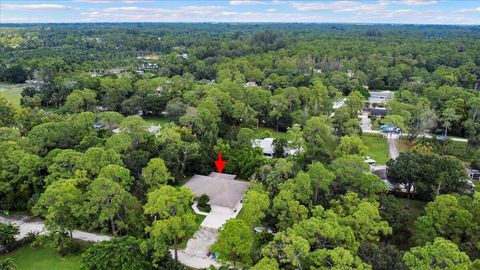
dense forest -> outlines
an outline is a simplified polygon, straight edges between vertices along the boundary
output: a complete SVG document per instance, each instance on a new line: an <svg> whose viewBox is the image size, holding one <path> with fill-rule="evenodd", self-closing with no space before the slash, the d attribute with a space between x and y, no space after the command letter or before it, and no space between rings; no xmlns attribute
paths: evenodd
<svg viewBox="0 0 480 270"><path fill-rule="evenodd" d="M480 269L480 197L468 184L467 168L480 169L480 26L460 26L309 24L189 24L124 23L114 24L1 24L0 29L0 82L24 85L18 107L0 96L0 209L4 213L20 213L43 218L48 231L46 236L34 236L30 241L51 243L62 255L81 252L83 269L186 269L176 261L177 244L186 242L199 227L198 218L190 207L196 196L182 185L194 174L210 174L219 150L227 161L225 171L251 183L239 217L228 221L219 233L219 239L212 247L224 269ZM386 163L388 180L396 186L392 191L365 161L367 151L359 117L372 90L392 90L395 97L385 105L390 114L374 123L394 125L402 129L405 144L413 147ZM113 235L112 240L79 247L71 234L76 228ZM266 158L260 148L252 146L252 140L267 136L274 137L275 158ZM0 246L8 251L17 247L12 239L13 226L0 224ZM459 151L448 151L455 147L449 136L463 137L468 143ZM159 133L149 132L152 118L160 123ZM299 150L299 154L285 157L286 147ZM0 257L0 267L10 263ZM259 233L254 228L270 228ZM334 107L339 100L345 105Z"/></svg>

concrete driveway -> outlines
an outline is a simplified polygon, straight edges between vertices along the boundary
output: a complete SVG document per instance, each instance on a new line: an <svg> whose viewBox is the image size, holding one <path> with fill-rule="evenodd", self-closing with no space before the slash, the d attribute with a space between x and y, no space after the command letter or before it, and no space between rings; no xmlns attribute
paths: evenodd
<svg viewBox="0 0 480 270"><path fill-rule="evenodd" d="M399 155L399 151L397 146L397 142L400 136L399 134L389 133L388 132L387 137L388 146L389 154L390 158L395 160Z"/></svg>
<svg viewBox="0 0 480 270"><path fill-rule="evenodd" d="M200 269L207 268L212 265L216 267L221 266L218 262L207 256L210 250L210 248L216 241L218 237L218 231L226 222L228 220L236 217L244 205L240 204L236 211L226 207L212 205L209 213L199 211L195 203L192 207L197 214L206 215L206 217L201 224L199 229L192 238L188 240L186 248L178 251L178 258L181 263L192 268Z"/></svg>
<svg viewBox="0 0 480 270"><path fill-rule="evenodd" d="M363 133L380 133L380 131L376 130L372 130L372 124L371 120L368 116L368 113L363 112L362 115L357 116L360 118L361 124L361 129Z"/></svg>
<svg viewBox="0 0 480 270"><path fill-rule="evenodd" d="M211 206L211 210L203 221L201 225L203 227L217 229L221 228L226 222L228 220L236 217L241 209L241 205L239 208L236 212L234 212L229 208L217 206Z"/></svg>

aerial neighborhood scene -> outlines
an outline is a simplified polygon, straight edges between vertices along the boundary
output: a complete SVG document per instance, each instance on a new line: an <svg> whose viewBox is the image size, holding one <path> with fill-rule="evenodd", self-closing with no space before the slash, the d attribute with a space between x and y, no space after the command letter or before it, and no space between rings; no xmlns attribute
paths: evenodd
<svg viewBox="0 0 480 270"><path fill-rule="evenodd" d="M0 0L0 270L354 270L480 270L480 1L470 0L190 0Z"/></svg>

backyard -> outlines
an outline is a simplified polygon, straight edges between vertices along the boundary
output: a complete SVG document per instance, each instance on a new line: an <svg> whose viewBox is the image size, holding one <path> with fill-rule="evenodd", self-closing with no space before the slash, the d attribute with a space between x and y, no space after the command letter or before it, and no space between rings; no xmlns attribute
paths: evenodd
<svg viewBox="0 0 480 270"><path fill-rule="evenodd" d="M17 267L17 270L80 270L80 255L70 255L62 258L54 248L46 247L41 247L33 248L29 245L27 245L6 256L0 258L9 257L13 259Z"/></svg>

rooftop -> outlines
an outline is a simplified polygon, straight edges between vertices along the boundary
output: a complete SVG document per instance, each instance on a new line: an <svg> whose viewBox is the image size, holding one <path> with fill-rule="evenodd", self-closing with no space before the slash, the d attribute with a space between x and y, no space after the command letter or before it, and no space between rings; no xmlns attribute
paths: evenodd
<svg viewBox="0 0 480 270"><path fill-rule="evenodd" d="M382 104L387 102L391 99L393 98L394 94L392 91L369 91L370 96L368 100L369 103L377 103Z"/></svg>
<svg viewBox="0 0 480 270"><path fill-rule="evenodd" d="M209 204L223 207L234 208L242 200L243 196L249 187L249 183L243 181L235 180L235 175L219 173L212 173L208 176L200 175L194 175L184 186L190 189L196 196L200 196L204 194L208 195L210 199Z"/></svg>
<svg viewBox="0 0 480 270"><path fill-rule="evenodd" d="M262 139L256 139L252 141L252 147L260 147L262 150L265 156L269 157L273 157L273 156L275 152L273 143L275 139L276 138L266 138ZM289 156L296 155L301 149L300 150L292 148L288 147L284 147L284 152L285 156ZM288 140L288 144L292 143Z"/></svg>

